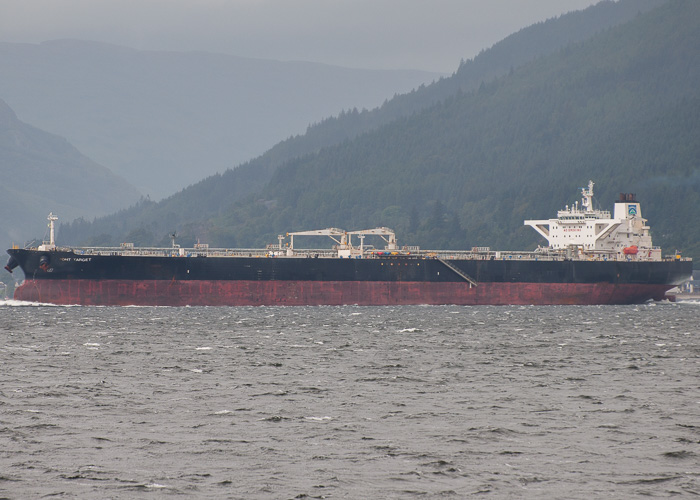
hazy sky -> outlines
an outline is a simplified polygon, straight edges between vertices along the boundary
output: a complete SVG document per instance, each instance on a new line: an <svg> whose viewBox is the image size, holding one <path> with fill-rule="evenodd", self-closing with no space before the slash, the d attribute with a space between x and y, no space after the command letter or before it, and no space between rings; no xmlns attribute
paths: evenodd
<svg viewBox="0 0 700 500"><path fill-rule="evenodd" d="M420 69L450 73L457 69L460 59L469 59L506 36L528 25L595 4L598 0L0 0L0 41L33 43L60 38L75 38L109 42L141 49L200 50L228 53L242 56L280 60L304 60L359 68Z"/></svg>

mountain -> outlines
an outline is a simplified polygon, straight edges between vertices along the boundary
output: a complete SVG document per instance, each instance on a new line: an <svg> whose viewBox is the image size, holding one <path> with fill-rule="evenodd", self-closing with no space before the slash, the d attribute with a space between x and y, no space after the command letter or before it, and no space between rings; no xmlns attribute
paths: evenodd
<svg viewBox="0 0 700 500"><path fill-rule="evenodd" d="M290 162L278 169L260 194L213 218L199 230L225 239L210 228L224 228L242 244L275 240L275 235L289 228L345 227L351 229L386 225L397 230L403 241L427 247L469 247L481 244L504 249L531 248L542 242L532 230L521 225L524 218L547 218L577 199L578 188L592 178L597 184L597 201L610 209L619 192L635 192L643 203L645 216L650 220L656 243L671 251L678 248L700 258L700 228L695 221L700 199L700 1L674 0L620 26L536 60L495 81L481 85L477 91L459 93L423 111L345 143Z"/></svg>
<svg viewBox="0 0 700 500"><path fill-rule="evenodd" d="M4 101L0 100L0 177L4 181L0 185L0 201L3 215L0 219L0 242L8 247L11 242L22 245L27 238L41 237L45 234L46 218L51 211L60 215L64 221L83 216L97 216L112 212L139 199L140 195L134 187L104 167L84 156L63 138L38 129L19 120L14 112Z"/></svg>
<svg viewBox="0 0 700 500"><path fill-rule="evenodd" d="M96 244L119 239L142 239L150 244L177 228L179 232L186 227L197 228L213 226L208 220L227 213L233 203L263 188L270 180L278 167L297 158L316 154L323 149L348 141L399 119L404 119L445 100L475 90L484 82L490 82L534 60L556 52L634 18L653 8L664 4L666 0L621 0L617 2L603 2L579 12L574 12L526 28L485 50L472 60L462 62L454 75L417 89L407 94L398 95L372 111L351 110L308 127L306 133L283 141L261 156L223 174L210 177L158 203L144 202L92 224L83 220L62 228L62 235L74 242L90 241ZM246 234L260 233L264 228L250 229ZM226 234L231 232L224 229L216 229ZM239 236L238 241L251 241Z"/></svg>
<svg viewBox="0 0 700 500"><path fill-rule="evenodd" d="M432 81L440 75L419 71L387 71L352 69L302 62L284 62L250 59L222 54L142 51L101 43L72 40L59 40L35 44L0 43L0 95L26 120L45 130L62 135L84 153L128 180L155 199L174 193L191 183L260 155L280 140L303 131L308 124L322 119L345 108L374 107L396 92L405 92L423 83Z"/></svg>

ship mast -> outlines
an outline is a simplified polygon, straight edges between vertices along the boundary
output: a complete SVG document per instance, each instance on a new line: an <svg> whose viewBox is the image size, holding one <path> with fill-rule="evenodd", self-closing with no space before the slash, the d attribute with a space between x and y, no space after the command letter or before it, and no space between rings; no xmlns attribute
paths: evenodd
<svg viewBox="0 0 700 500"><path fill-rule="evenodd" d="M586 208L586 212L592 212L593 210L592 200L593 196L593 188L594 184L592 180L589 180L588 189L582 187L582 195L583 197L582 202L582 206Z"/></svg>
<svg viewBox="0 0 700 500"><path fill-rule="evenodd" d="M52 213L50 213L47 218L49 222L50 234L50 239L49 243L51 247L55 247L55 222L59 218Z"/></svg>
<svg viewBox="0 0 700 500"><path fill-rule="evenodd" d="M55 250L56 247L55 242L55 222L59 218L51 212L46 219L49 221L49 242L44 241L42 245L39 246L39 250L46 251L51 250Z"/></svg>

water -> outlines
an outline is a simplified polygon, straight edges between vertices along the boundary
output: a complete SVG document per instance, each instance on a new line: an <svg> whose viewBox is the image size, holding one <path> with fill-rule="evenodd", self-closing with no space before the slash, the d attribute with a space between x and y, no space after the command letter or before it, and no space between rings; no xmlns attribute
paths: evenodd
<svg viewBox="0 0 700 500"><path fill-rule="evenodd" d="M700 343L698 339L700 303L591 307L472 307L116 308L23 306L7 301L0 309L0 497L15 498L302 498L620 498L700 495Z"/></svg>

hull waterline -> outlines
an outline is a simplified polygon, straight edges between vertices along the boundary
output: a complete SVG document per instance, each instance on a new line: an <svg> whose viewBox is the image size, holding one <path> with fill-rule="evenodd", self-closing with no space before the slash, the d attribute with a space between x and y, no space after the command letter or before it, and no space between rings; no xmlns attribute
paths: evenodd
<svg viewBox="0 0 700 500"><path fill-rule="evenodd" d="M562 305L635 304L653 300L663 300L671 285L660 284L558 283L481 283L477 286L471 286L467 283L384 282L332 281L323 282L305 281L220 281L109 280L26 280L15 292L16 300L67 305L216 306L228 306L375 305L521 305Z"/></svg>

